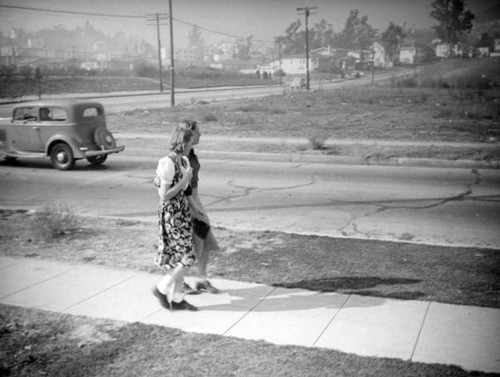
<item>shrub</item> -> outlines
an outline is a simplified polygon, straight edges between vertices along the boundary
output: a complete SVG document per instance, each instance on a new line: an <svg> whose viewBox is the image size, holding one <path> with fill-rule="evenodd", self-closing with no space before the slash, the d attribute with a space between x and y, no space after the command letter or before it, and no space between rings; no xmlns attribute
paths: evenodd
<svg viewBox="0 0 500 377"><path fill-rule="evenodd" d="M329 137L329 135L323 132L319 131L314 131L308 136L308 140L312 150L323 150L327 149L326 142Z"/></svg>
<svg viewBox="0 0 500 377"><path fill-rule="evenodd" d="M216 115L212 113L206 113L202 115L201 119L205 122L216 122L218 119Z"/></svg>
<svg viewBox="0 0 500 377"><path fill-rule="evenodd" d="M45 205L33 215L30 226L31 234L33 238L46 241L54 240L70 232L79 226L80 221L73 209L64 203L50 203Z"/></svg>
<svg viewBox="0 0 500 377"><path fill-rule="evenodd" d="M27 65L28 66L24 66L19 69L20 74L23 78L25 81L29 81L31 78L33 73L33 69L31 66Z"/></svg>
<svg viewBox="0 0 500 377"><path fill-rule="evenodd" d="M398 82L398 87L405 88L416 88L418 85L417 81L415 77L408 77L410 78L405 78Z"/></svg>

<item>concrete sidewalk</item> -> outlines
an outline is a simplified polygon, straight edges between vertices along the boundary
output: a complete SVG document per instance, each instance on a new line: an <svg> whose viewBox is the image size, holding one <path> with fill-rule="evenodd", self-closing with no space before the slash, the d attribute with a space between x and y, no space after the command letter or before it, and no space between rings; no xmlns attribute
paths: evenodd
<svg viewBox="0 0 500 377"><path fill-rule="evenodd" d="M365 356L396 358L417 362L451 364L470 370L500 373L500 309L451 305L421 301L408 301L330 293L320 293L297 289L287 289L249 283L217 279L211 280L223 292L217 295L205 294L189 297L189 301L199 307L199 312L170 312L160 307L151 291L160 275L130 270L83 264L68 264L36 259L0 257L0 303L53 311L68 314L158 325L194 332L263 340L280 345L289 344L301 346L329 348Z"/></svg>

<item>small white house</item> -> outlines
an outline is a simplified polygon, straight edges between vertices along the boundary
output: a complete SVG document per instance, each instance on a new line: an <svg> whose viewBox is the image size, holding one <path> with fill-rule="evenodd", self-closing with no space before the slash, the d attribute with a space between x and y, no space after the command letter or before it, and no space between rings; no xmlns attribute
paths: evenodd
<svg viewBox="0 0 500 377"><path fill-rule="evenodd" d="M409 47L411 46L407 47L401 47L399 50L399 62L402 64L414 64L416 61L417 53L417 49L414 47Z"/></svg>
<svg viewBox="0 0 500 377"><path fill-rule="evenodd" d="M445 43L440 43L435 45L435 51L436 57L441 58L448 58L450 55L450 48L449 44Z"/></svg>
<svg viewBox="0 0 500 377"><path fill-rule="evenodd" d="M281 59L281 70L289 75L298 74L306 74L307 70L306 59L305 55L290 55L292 56L287 56ZM313 57L309 56L309 71L311 72L319 67L319 63L318 59ZM270 68L275 71L280 69L280 62L277 60L270 63Z"/></svg>
<svg viewBox="0 0 500 377"><path fill-rule="evenodd" d="M371 48L371 54L370 59L373 63L374 67L381 68L387 68L388 64L388 61L385 48L382 44L378 42L374 42Z"/></svg>
<svg viewBox="0 0 500 377"><path fill-rule="evenodd" d="M494 41L494 45L493 52L490 53L490 56L495 57L496 57L500 56L500 39L495 39Z"/></svg>

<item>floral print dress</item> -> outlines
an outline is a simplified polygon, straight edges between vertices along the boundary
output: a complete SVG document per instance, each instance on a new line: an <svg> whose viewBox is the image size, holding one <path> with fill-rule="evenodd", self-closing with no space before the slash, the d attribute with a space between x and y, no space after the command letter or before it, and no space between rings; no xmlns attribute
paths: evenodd
<svg viewBox="0 0 500 377"><path fill-rule="evenodd" d="M160 201L158 211L158 219L159 241L158 250L155 262L159 267L175 267L180 263L187 267L191 267L195 264L196 256L193 243L192 234L192 220L189 205L184 190L180 190L173 198L165 201ZM182 179L182 174L181 169L175 158L168 156L173 161L175 169L171 186L175 185ZM160 187L160 177L157 172L155 179L155 186Z"/></svg>

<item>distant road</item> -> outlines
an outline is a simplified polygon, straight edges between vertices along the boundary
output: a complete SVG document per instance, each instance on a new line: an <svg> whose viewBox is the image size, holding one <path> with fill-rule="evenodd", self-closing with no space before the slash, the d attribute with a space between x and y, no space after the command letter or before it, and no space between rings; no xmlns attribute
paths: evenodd
<svg viewBox="0 0 500 377"><path fill-rule="evenodd" d="M277 85L265 86L242 87L220 88L194 89L178 89L175 94L175 105L190 104L202 101L223 101L235 99L250 98L255 98L285 93L290 92L289 86L284 84L281 86ZM130 110L138 108L158 108L170 106L170 92L166 91L162 94L158 93L147 95L120 97L102 97L98 100L103 103L108 113L112 113ZM317 81L311 82L310 90L330 89L367 84L371 82L371 76L369 75L358 79L348 80L338 80L330 82L326 81ZM374 77L374 82L386 80L395 75L398 76L407 75L414 72L405 71L400 72L380 73Z"/></svg>
<svg viewBox="0 0 500 377"><path fill-rule="evenodd" d="M202 101L223 101L235 99L250 98L254 98L285 93L291 91L286 83L281 86L277 85L244 87L235 87L192 89L176 89L175 96L175 105L186 104L190 104ZM155 92L136 94L117 93L101 94L78 94L50 96L53 98L95 98L104 105L108 113L113 113L132 110L139 108L158 108L170 106L170 90L166 89L163 93ZM310 90L326 89L330 89L368 84L372 81L371 74L357 79L350 80L322 81L311 81ZM384 73L378 73L374 77L374 82L386 80L392 77L398 77L413 74L414 70L401 71ZM12 103L0 104L0 118L9 118L11 115Z"/></svg>

